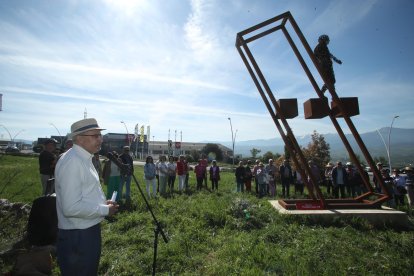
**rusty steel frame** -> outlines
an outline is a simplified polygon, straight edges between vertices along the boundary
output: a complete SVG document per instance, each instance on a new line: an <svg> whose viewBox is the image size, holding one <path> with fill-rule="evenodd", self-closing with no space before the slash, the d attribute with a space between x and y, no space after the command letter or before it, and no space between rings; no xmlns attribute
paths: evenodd
<svg viewBox="0 0 414 276"><path fill-rule="evenodd" d="M365 145L338 96L333 86L322 73L318 67L314 54L297 24L289 11L258 24L238 33L236 37L236 47L272 118L287 148L290 153L296 167L301 175L308 190L311 199L291 200L279 200L279 202L285 209L295 209L296 203L319 202L322 209L330 209L337 208L344 209L359 208L363 209L368 208L377 208L389 198L383 179ZM349 154L352 161L356 166L363 179L364 184L368 192L353 199L325 199L322 194L318 184L315 179L298 143L286 119L284 114L259 67L248 46L249 43L272 33L281 30L287 40L305 72L315 91L320 99L324 98L323 94L287 29L285 25L289 22L321 77L327 86L333 101L338 107L351 132L373 173L380 185L384 194L375 193L365 172L330 107L328 115L332 122ZM245 36L280 21L282 22L278 25L246 38ZM376 197L376 200L370 200L369 197ZM311 176L309 182L307 175Z"/></svg>

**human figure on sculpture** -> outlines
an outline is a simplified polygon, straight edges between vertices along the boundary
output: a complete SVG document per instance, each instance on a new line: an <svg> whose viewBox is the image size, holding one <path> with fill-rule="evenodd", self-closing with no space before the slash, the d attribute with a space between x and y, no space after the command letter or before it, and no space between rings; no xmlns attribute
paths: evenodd
<svg viewBox="0 0 414 276"><path fill-rule="evenodd" d="M212 190L218 190L218 183L220 180L220 169L218 165L217 167L217 161L213 159L212 164L209 170L209 175L212 185Z"/></svg>
<svg viewBox="0 0 414 276"><path fill-rule="evenodd" d="M333 55L329 51L328 45L330 41L329 36L324 34L319 37L317 45L314 50L314 54L316 58L318 66L322 74L335 91L335 85L336 81L333 66L332 60L339 64L342 64L342 61L338 59ZM324 93L328 88L325 82L320 91Z"/></svg>

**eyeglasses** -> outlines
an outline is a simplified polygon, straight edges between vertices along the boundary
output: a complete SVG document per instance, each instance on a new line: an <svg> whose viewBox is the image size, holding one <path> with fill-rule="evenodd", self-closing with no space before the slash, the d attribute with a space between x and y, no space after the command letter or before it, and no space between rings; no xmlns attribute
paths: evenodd
<svg viewBox="0 0 414 276"><path fill-rule="evenodd" d="M102 138L102 134L87 134L89 135L85 134L83 135L78 135L81 136L88 136L93 137L97 139L98 138Z"/></svg>

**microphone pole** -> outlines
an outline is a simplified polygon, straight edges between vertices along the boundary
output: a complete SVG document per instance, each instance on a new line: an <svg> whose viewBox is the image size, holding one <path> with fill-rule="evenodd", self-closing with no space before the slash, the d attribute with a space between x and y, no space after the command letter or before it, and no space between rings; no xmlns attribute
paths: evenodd
<svg viewBox="0 0 414 276"><path fill-rule="evenodd" d="M154 240L154 249L153 266L153 270L152 275L155 275L156 269L157 250L158 242L158 236L161 232L161 235L165 243L168 243L168 239L163 230L162 227L153 212L151 207L146 198L134 174L132 174L132 176L145 203L153 219L155 226L156 226L154 230L155 235ZM108 152L106 155L106 157L117 165L121 171L122 174L128 174L132 171L128 165L124 164L113 155L112 153Z"/></svg>

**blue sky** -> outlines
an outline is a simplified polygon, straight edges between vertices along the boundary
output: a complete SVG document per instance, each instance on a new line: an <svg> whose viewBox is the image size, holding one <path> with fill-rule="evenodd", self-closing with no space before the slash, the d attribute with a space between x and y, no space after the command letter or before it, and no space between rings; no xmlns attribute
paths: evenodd
<svg viewBox="0 0 414 276"><path fill-rule="evenodd" d="M394 127L414 128L414 79L414 44L413 25L414 0L362 0L316 1L311 0L283 1L220 0L168 1L142 0L28 1L0 1L0 92L3 96L0 124L6 126L12 136L31 140L58 134L52 123L63 134L69 132L71 123L83 118L85 109L89 117L94 117L109 132L125 132L123 120L132 134L136 125L150 125L155 140L167 140L170 128L172 141L176 129L178 141L182 132L182 141L231 141L231 133L228 117L232 118L233 130L237 130L237 141L280 137L235 47L236 33L287 11L291 12L311 47L316 45L318 36L325 33L331 37L330 51L344 62L342 66L334 65L337 82L337 93L342 97L358 96L361 115L351 118L358 131L365 132L388 126L395 115L401 116L394 122ZM249 44L277 98L298 98L299 117L288 121L296 135L306 135L316 130L320 133L335 133L330 119L304 120L303 102L316 95L295 56L282 35L277 33ZM8 140L9 134L1 126L0 138ZM344 123L340 120L345 132L350 133Z"/></svg>

